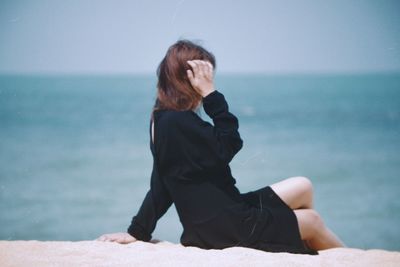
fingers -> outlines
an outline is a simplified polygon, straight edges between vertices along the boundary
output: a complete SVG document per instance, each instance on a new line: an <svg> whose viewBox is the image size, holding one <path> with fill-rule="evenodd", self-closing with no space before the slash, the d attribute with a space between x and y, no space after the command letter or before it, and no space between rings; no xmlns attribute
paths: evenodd
<svg viewBox="0 0 400 267"><path fill-rule="evenodd" d="M107 241L112 242L116 240L118 238L113 237L109 235L103 235L98 238L94 240L98 241L102 241L106 242Z"/></svg>
<svg viewBox="0 0 400 267"><path fill-rule="evenodd" d="M194 61L187 61L187 62L192 68L195 76L198 72L198 67L197 63L193 60Z"/></svg>
<svg viewBox="0 0 400 267"><path fill-rule="evenodd" d="M205 67L205 62L198 60L196 61L199 66L199 76L204 76L206 72Z"/></svg>
<svg viewBox="0 0 400 267"><path fill-rule="evenodd" d="M201 76L205 76L208 72L208 66L205 61L201 60L196 60L196 61L199 65L199 75Z"/></svg>
<svg viewBox="0 0 400 267"><path fill-rule="evenodd" d="M193 71L192 73L191 70L189 75L189 70L187 71L188 73L189 79L191 78L189 77L196 78L200 76L208 76L212 75L213 67L211 63L207 61L203 60L191 60L186 62L192 67Z"/></svg>
<svg viewBox="0 0 400 267"><path fill-rule="evenodd" d="M107 238L106 235L102 235L99 239L99 241L106 241Z"/></svg>
<svg viewBox="0 0 400 267"><path fill-rule="evenodd" d="M107 239L107 235L103 235L98 238L94 240L98 241L106 241Z"/></svg>
<svg viewBox="0 0 400 267"><path fill-rule="evenodd" d="M113 242L118 240L120 238L116 237L114 237L112 236L108 238L108 242L109 241Z"/></svg>
<svg viewBox="0 0 400 267"><path fill-rule="evenodd" d="M190 81L192 84L194 81L194 76L192 71L191 70L187 70L187 74Z"/></svg>
<svg viewBox="0 0 400 267"><path fill-rule="evenodd" d="M208 62L206 62L209 67L208 70L210 75L214 74L213 73L213 65L211 63L207 61Z"/></svg>
<svg viewBox="0 0 400 267"><path fill-rule="evenodd" d="M94 240L95 241L112 242L116 242L122 244L126 244L130 243L129 239L127 237L115 235L109 234L105 234Z"/></svg>

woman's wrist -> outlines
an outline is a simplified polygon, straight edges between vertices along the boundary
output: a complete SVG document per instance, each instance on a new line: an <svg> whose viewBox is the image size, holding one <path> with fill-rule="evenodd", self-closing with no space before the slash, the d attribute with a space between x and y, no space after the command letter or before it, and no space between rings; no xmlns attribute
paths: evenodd
<svg viewBox="0 0 400 267"><path fill-rule="evenodd" d="M214 88L210 90L209 90L203 94L203 98L204 98L216 91L216 89Z"/></svg>

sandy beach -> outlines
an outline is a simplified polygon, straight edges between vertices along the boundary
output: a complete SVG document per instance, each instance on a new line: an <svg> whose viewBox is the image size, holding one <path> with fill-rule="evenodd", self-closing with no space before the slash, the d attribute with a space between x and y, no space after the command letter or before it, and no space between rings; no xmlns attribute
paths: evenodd
<svg viewBox="0 0 400 267"><path fill-rule="evenodd" d="M295 266L299 267L306 266L345 266L349 267L354 266L366 267L371 266L400 266L400 252L394 252L376 249L370 250L365 250L350 248L331 249L323 251L317 256L282 253L272 253L241 247L236 247L219 250L206 250L194 247L186 247L166 241L152 240L152 243L139 241L124 245L112 242L88 241L38 241L34 240L24 241L0 241L0 266L120 266L222 266Z"/></svg>

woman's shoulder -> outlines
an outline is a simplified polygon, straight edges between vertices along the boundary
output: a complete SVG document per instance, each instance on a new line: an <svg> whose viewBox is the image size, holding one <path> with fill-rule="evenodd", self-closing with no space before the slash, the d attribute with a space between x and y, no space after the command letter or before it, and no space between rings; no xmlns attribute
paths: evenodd
<svg viewBox="0 0 400 267"><path fill-rule="evenodd" d="M160 110L156 111L157 116L161 122L162 121L163 121L169 124L173 123L174 124L187 122L189 120L200 118L194 111L190 110L181 110L183 111L166 109L164 110Z"/></svg>
<svg viewBox="0 0 400 267"><path fill-rule="evenodd" d="M157 125L160 131L176 132L177 129L180 133L191 131L190 129L197 129L198 126L202 126L205 122L200 118L198 114L192 110L176 111L178 110L161 110L163 111L158 111L157 115Z"/></svg>

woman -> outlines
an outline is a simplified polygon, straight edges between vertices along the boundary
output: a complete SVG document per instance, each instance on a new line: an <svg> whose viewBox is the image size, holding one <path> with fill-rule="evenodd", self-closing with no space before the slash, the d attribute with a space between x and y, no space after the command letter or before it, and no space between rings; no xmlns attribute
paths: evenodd
<svg viewBox="0 0 400 267"><path fill-rule="evenodd" d="M164 215L173 202L184 229L180 239L183 246L194 246L206 249L219 249L235 246L248 247L273 252L282 252L318 254L317 250L344 246L342 242L325 226L320 216L313 208L313 189L310 180L304 177L293 177L260 189L241 194L235 185L236 181L232 175L229 164L233 157L244 146L238 130L238 118L230 112L224 95L214 88L213 77L216 64L214 56L202 47L187 40L180 40L171 46L157 69L158 80L156 101L150 121L150 147L153 157L153 167L150 187L138 212L133 218L127 232L101 235L97 240L102 241L112 241L125 244L138 240L149 241L159 218ZM214 125L201 119L196 112L201 105L213 121Z"/></svg>

